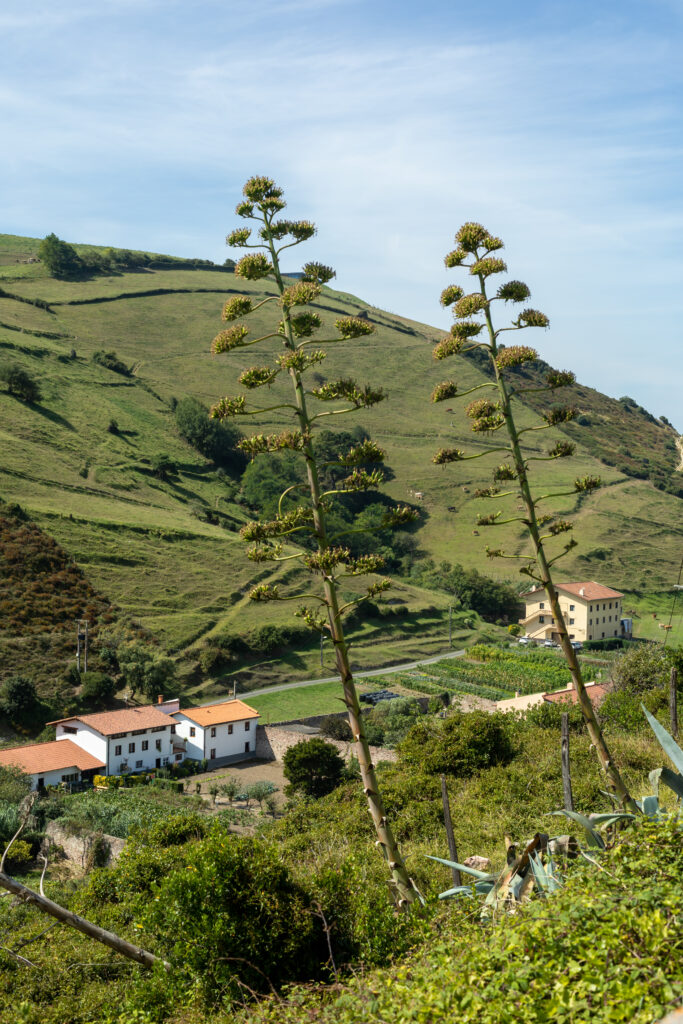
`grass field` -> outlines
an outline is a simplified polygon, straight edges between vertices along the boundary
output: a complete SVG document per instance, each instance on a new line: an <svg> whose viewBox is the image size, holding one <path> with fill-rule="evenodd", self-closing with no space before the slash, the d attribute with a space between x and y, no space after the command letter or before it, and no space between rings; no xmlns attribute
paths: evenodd
<svg viewBox="0 0 683 1024"><path fill-rule="evenodd" d="M157 634L164 647L191 666L201 644L225 628L243 632L258 623L290 620L289 607L254 608L245 597L258 572L262 581L283 577L248 562L237 531L250 512L233 500L236 488L178 436L171 399L193 396L208 404L235 390L236 376L254 361L251 353L238 350L216 360L209 355L210 340L221 329L220 307L232 291L260 296L272 286L238 281L231 274L197 270L148 270L69 282L50 279L41 265L18 263L37 251L37 240L0 235L0 285L28 303L0 295L0 359L11 359L38 378L44 395L39 404L27 405L0 391L0 497L19 503L76 558L96 587L123 610ZM318 306L326 328L341 314L367 312L378 328L370 339L331 346L324 367L327 380L353 372L360 382L381 383L389 399L352 420L367 427L385 450L394 475L385 488L396 501L421 490L424 524L417 535L420 555L478 568L498 578L510 577L509 563L487 562L483 551L487 541L515 553L526 549L522 526L517 522L477 537L476 514L514 506L514 500L476 502L473 491L489 483L490 459L441 468L430 461L437 448L456 444L474 452L483 444L470 430L461 403L433 405L428 394L445 373L456 374L461 390L484 381L481 371L469 360L452 361L445 368L431 358L435 329L382 312L357 298L326 288ZM571 462L537 463L539 487L561 490L578 475L601 475L606 487L584 500L571 495L548 503L556 511L575 515L578 549L562 565L563 578L596 579L616 588L654 595L671 585L678 570L683 532L680 500L598 462L592 453L596 438L590 433ZM444 648L446 597L400 582L395 592L407 605L410 617L380 631L374 624L360 634L354 654L359 666L414 657ZM272 681L315 673L315 646L278 665L263 666L263 679ZM134 372L126 378L91 361L98 349L113 350ZM153 458L164 453L177 463L178 473L167 480L155 479L150 469ZM537 455L562 435L556 430L534 435ZM203 509L225 514L224 526L211 525L196 516ZM254 334L269 327L266 307L251 318ZM537 414L519 403L519 427L535 424ZM283 427L284 414L274 411L256 429ZM272 387L268 404L276 405L285 393L279 380ZM210 695L221 682L202 680L196 692ZM612 399L604 399L600 416L608 416ZM29 304L38 298L51 304L48 310ZM118 435L107 430L111 418L119 423ZM159 288L165 294L141 295Z"/></svg>
<svg viewBox="0 0 683 1024"><path fill-rule="evenodd" d="M335 713L344 711L340 683L332 682L297 688L286 691L261 695L255 694L244 695L243 699L251 706L261 713L261 724L266 724L297 719L311 716ZM369 687L358 685L359 692L365 692Z"/></svg>

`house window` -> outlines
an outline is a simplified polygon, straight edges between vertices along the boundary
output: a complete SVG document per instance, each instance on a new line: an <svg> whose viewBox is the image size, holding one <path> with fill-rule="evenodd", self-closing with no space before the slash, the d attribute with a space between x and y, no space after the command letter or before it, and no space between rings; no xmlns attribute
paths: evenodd
<svg viewBox="0 0 683 1024"><path fill-rule="evenodd" d="M137 769L142 768L143 764L143 760L137 760L135 764L136 768Z"/></svg>
<svg viewBox="0 0 683 1024"><path fill-rule="evenodd" d="M77 727L65 726L62 727L63 733L68 734L77 734L78 730Z"/></svg>
<svg viewBox="0 0 683 1024"><path fill-rule="evenodd" d="M212 738L216 736L216 727L212 727L211 729L211 733L210 734Z"/></svg>
<svg viewBox="0 0 683 1024"><path fill-rule="evenodd" d="M162 747L162 743L160 739L157 739L155 742L156 750L161 751Z"/></svg>
<svg viewBox="0 0 683 1024"><path fill-rule="evenodd" d="M194 727L190 727L189 733L190 735L190 737L195 737L196 733L196 728Z"/></svg>
<svg viewBox="0 0 683 1024"><path fill-rule="evenodd" d="M78 781L78 773L73 773L69 774L65 774L61 776L61 781L67 783L74 782Z"/></svg>
<svg viewBox="0 0 683 1024"><path fill-rule="evenodd" d="M157 726L159 727L153 727L150 732L158 732L165 731L166 727L166 726L161 727ZM174 727L172 727L172 732L174 729Z"/></svg>
<svg viewBox="0 0 683 1024"><path fill-rule="evenodd" d="M216 748L211 748L210 751L210 757L212 760L216 758Z"/></svg>
<svg viewBox="0 0 683 1024"><path fill-rule="evenodd" d="M244 723L245 727L245 731L249 731L250 729L250 723L251 722L247 721Z"/></svg>
<svg viewBox="0 0 683 1024"><path fill-rule="evenodd" d="M111 734L110 738L113 739L124 738L127 736L127 732L121 732L117 733Z"/></svg>
<svg viewBox="0 0 683 1024"><path fill-rule="evenodd" d="M569 624L572 625L574 625L575 621L574 618L570 618L569 620Z"/></svg>
<svg viewBox="0 0 683 1024"><path fill-rule="evenodd" d="M147 751L149 748L149 741L147 740L143 740L141 746L141 747L143 751Z"/></svg>
<svg viewBox="0 0 683 1024"><path fill-rule="evenodd" d="M40 789L44 788L44 777L39 777L37 781L37 787Z"/></svg>
<svg viewBox="0 0 683 1024"><path fill-rule="evenodd" d="M610 602L609 605L609 609L612 609L612 602Z"/></svg>
<svg viewBox="0 0 683 1024"><path fill-rule="evenodd" d="M175 734L176 732L176 727L175 725L171 725L170 730L171 734Z"/></svg>
<svg viewBox="0 0 683 1024"><path fill-rule="evenodd" d="M119 744L115 746L115 756L121 756L122 750L122 746Z"/></svg>
<svg viewBox="0 0 683 1024"><path fill-rule="evenodd" d="M592 626L592 619L593 618L589 619L589 625Z"/></svg>
<svg viewBox="0 0 683 1024"><path fill-rule="evenodd" d="M163 760L163 766L169 765L168 764L169 759L168 757L164 757Z"/></svg>
<svg viewBox="0 0 683 1024"><path fill-rule="evenodd" d="M135 743L131 741L128 745L128 752L130 753L134 753L135 751Z"/></svg>
<svg viewBox="0 0 683 1024"><path fill-rule="evenodd" d="M231 735L233 734L233 725L234 724L230 723L228 725L228 734Z"/></svg>
<svg viewBox="0 0 683 1024"><path fill-rule="evenodd" d="M146 729L142 729L138 730L133 730L130 735L145 735L147 731Z"/></svg>
<svg viewBox="0 0 683 1024"><path fill-rule="evenodd" d="M540 609L544 609L545 605L544 606L544 602L540 602L539 607Z"/></svg>
<svg viewBox="0 0 683 1024"><path fill-rule="evenodd" d="M569 610L572 611L576 610L575 609L575 605L574 604L570 604L569 606Z"/></svg>
<svg viewBox="0 0 683 1024"><path fill-rule="evenodd" d="M181 761L182 759L182 755L183 754L179 753L175 755L175 760L177 761Z"/></svg>
<svg viewBox="0 0 683 1024"><path fill-rule="evenodd" d="M545 620L545 618L544 616L540 616L539 619L539 623L543 624Z"/></svg>
<svg viewBox="0 0 683 1024"><path fill-rule="evenodd" d="M127 762L121 762L119 766L119 773L124 773L127 769Z"/></svg>

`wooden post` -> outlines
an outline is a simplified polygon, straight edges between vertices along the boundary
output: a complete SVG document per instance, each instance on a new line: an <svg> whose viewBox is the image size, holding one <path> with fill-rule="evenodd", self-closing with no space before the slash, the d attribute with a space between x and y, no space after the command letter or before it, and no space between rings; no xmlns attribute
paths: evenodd
<svg viewBox="0 0 683 1024"><path fill-rule="evenodd" d="M448 842L450 860L458 862L457 848L453 830L445 776L441 774L441 785L444 819L445 826ZM462 883L460 870L456 868L452 868L452 873L454 886L460 886Z"/></svg>
<svg viewBox="0 0 683 1024"><path fill-rule="evenodd" d="M672 668L670 678L669 704L670 714L671 733L674 739L678 739L678 723L677 700L677 672L676 668Z"/></svg>
<svg viewBox="0 0 683 1024"><path fill-rule="evenodd" d="M561 754L562 774L564 801L565 810L570 811L574 810L573 798L571 784L571 779L569 755L569 717L567 711L561 714Z"/></svg>

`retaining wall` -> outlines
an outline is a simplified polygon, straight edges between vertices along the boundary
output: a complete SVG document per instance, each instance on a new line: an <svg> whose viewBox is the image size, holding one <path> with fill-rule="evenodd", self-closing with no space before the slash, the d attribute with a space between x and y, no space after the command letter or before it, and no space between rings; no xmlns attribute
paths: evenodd
<svg viewBox="0 0 683 1024"><path fill-rule="evenodd" d="M104 834L88 832L73 832L57 821L49 821L46 828L46 835L51 844L61 847L67 859L78 864L84 869L87 865L89 854L96 841L101 837L108 846L108 856L105 862L106 866L114 865L119 858L126 841L120 838Z"/></svg>
<svg viewBox="0 0 683 1024"><path fill-rule="evenodd" d="M258 725L256 732L256 739L255 756L260 759L281 761L284 755L289 748L300 742L312 739L317 734L309 734L287 729L281 726L264 726ZM369 747L374 764L381 761L396 761L397 757L396 752L392 749L380 747ZM336 740L326 737L322 737L325 741L336 747L345 759L354 754L354 743ZM312 723L310 719L306 719L306 724Z"/></svg>

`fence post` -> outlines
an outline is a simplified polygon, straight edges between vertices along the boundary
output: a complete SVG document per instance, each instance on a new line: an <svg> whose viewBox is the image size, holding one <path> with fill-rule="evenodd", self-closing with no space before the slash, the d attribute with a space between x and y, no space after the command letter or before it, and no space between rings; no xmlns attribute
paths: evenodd
<svg viewBox="0 0 683 1024"><path fill-rule="evenodd" d="M561 714L561 759L564 802L565 810L570 811L574 810L573 798L571 784L571 779L569 755L569 716L567 712Z"/></svg>
<svg viewBox="0 0 683 1024"><path fill-rule="evenodd" d="M678 722L677 699L677 672L676 668L672 668L670 678L669 704L671 732L674 739L678 739Z"/></svg>
<svg viewBox="0 0 683 1024"><path fill-rule="evenodd" d="M449 801L447 792L445 775L441 774L441 786L444 820L448 843L450 860L458 862L458 858L457 849L452 824ZM456 868L452 868L452 873L454 886L460 886L462 883L460 870Z"/></svg>

